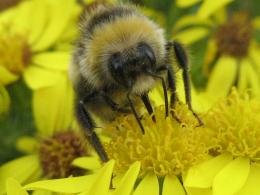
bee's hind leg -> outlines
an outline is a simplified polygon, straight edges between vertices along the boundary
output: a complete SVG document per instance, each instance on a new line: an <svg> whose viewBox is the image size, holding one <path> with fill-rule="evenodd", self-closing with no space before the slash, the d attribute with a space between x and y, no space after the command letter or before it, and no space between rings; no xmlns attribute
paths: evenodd
<svg viewBox="0 0 260 195"><path fill-rule="evenodd" d="M191 92L190 81L189 68L188 57L186 52L182 45L178 41L168 42L168 46L171 46L173 49L174 53L177 63L179 66L183 71L182 76L184 84L185 94L186 103L193 114L198 121L199 122L199 126L203 125L203 123L199 116L193 110L191 103Z"/></svg>
<svg viewBox="0 0 260 195"><path fill-rule="evenodd" d="M88 140L98 154L100 158L103 162L107 162L109 160L107 155L101 142L94 130L95 126L95 124L92 118L85 108L84 102L82 101L78 101L80 102L76 102L76 116L80 125L84 130L85 135Z"/></svg>

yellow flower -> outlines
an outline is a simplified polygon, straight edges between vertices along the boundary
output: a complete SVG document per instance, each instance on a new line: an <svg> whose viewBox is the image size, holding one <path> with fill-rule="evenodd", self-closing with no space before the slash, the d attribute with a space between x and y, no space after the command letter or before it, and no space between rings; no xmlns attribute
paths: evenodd
<svg viewBox="0 0 260 195"><path fill-rule="evenodd" d="M217 195L229 195L233 194L237 195L260 194L259 184L260 178L260 123L259 119L260 115L260 102L257 100L250 100L248 94L244 97L240 97L237 91L233 90L230 96L223 100L219 101L219 103L211 109L204 119L205 126L210 129L214 133L211 139L216 145L217 147L210 149L211 159L193 167L192 167L184 177L184 184L189 194L200 194L205 193Z"/></svg>
<svg viewBox="0 0 260 195"><path fill-rule="evenodd" d="M197 13L198 17L202 18L206 18L212 14L219 9L223 7L229 3L233 1L234 0L221 0L217 1L209 0L203 0L203 2L201 4L199 9ZM183 8L191 6L198 3L202 1L202 0L177 0L176 3L178 7L182 7Z"/></svg>
<svg viewBox="0 0 260 195"><path fill-rule="evenodd" d="M131 115L119 117L115 121L104 128L105 133L109 138L104 145L109 156L112 160L107 163L99 170L97 170L85 176L35 182L24 186L25 190L46 190L54 192L63 193L98 194L131 195L129 194L140 195L159 195L160 190L165 195L174 193L178 195L185 195L185 190L182 185L180 176L193 166L208 159L207 151L209 151L211 145L210 134L213 134L207 128L201 127L197 127L197 121L185 105L177 104L174 111L175 115L181 119L182 123L178 123L172 115L165 119L163 107L158 107L155 111L154 116L149 116L148 114L144 114L141 120L145 129L145 134L142 134L140 129L136 122L135 118ZM99 167L93 167L93 159L82 157L74 160L73 165L83 168L90 168L95 169ZM160 182L164 185L159 185Z"/></svg>
<svg viewBox="0 0 260 195"><path fill-rule="evenodd" d="M3 87L5 86L0 85L0 117L1 115L1 114L7 112L9 107L10 101L9 96L7 90Z"/></svg>
<svg viewBox="0 0 260 195"><path fill-rule="evenodd" d="M0 56L0 83L4 85L15 82L22 74L28 86L33 89L39 87L38 84L44 78L50 78L44 80L48 84L52 84L53 80L57 79L57 72L61 70L67 69L70 51L58 50L56 49L59 42L65 41L69 37L71 30L66 30L75 28L71 23L77 15L74 13L79 13L80 9L74 0L70 0L64 3L60 0L56 1L46 0L41 1L37 0L30 1L24 1L17 6L11 9L9 9L0 15Z"/></svg>
<svg viewBox="0 0 260 195"><path fill-rule="evenodd" d="M41 180L45 178L62 178L67 177L71 175L82 175L85 171L82 169L77 168L71 165L72 161L78 157L85 156L89 154L88 148L85 142L82 138L82 136L79 132L67 129L59 132L54 133L52 136L39 136L38 138L24 137L19 140L18 144L22 149L27 150L28 154L22 157L15 159L0 166L0 194L4 193L6 189L4 188L6 180L10 177L12 177L22 184L26 184L34 181ZM99 162L97 157L96 157L95 163Z"/></svg>
<svg viewBox="0 0 260 195"><path fill-rule="evenodd" d="M260 97L260 65L259 61L260 49L256 43L256 39L254 36L255 31L260 28L258 16L252 20L249 19L247 14L242 12L235 13L230 17L228 17L226 11L223 9L217 12L213 17L205 20L193 18L190 16L185 17L176 24L175 33L175 38L187 44L191 44L203 38L208 39L208 43L204 61L204 73L206 73L208 77L208 82L204 92L202 92L202 96L204 96L212 102L211 105L219 99L219 98L224 97L230 92L232 86L236 86L241 93L242 93L249 89L252 97Z"/></svg>
<svg viewBox="0 0 260 195"><path fill-rule="evenodd" d="M66 72L60 72L57 78L60 78L50 86L45 83L38 83L42 87L33 91L33 112L38 134L34 137L25 136L17 140L17 149L28 154L24 156L8 162L0 167L0 195L5 191L4 185L7 178L12 177L21 183L24 184L44 178L55 178L66 177L71 174L78 173L82 174L82 171L78 172L79 169L75 169L71 167L71 163L76 157L88 155L90 152L82 134L76 130L79 128L74 124L73 111L72 107L73 103L73 90L71 84L68 80ZM94 164L99 164L98 157L92 157L88 162Z"/></svg>

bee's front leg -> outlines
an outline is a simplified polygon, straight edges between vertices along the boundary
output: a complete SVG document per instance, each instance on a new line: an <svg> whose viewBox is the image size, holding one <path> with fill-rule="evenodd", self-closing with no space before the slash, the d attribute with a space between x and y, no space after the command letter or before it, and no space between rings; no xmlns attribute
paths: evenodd
<svg viewBox="0 0 260 195"><path fill-rule="evenodd" d="M95 124L92 118L85 108L85 104L83 100L79 100L81 101L76 102L76 116L78 121L80 125L83 129L86 137L97 153L102 161L105 162L106 162L109 160L107 155L101 142L94 130L95 128Z"/></svg>

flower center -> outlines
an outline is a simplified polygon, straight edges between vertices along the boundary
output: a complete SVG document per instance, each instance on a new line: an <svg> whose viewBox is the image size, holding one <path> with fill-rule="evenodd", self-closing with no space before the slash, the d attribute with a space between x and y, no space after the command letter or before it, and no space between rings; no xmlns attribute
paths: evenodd
<svg viewBox="0 0 260 195"><path fill-rule="evenodd" d="M14 6L18 4L21 0L0 0L0 11L2 11L9 8Z"/></svg>
<svg viewBox="0 0 260 195"><path fill-rule="evenodd" d="M6 68L11 72L15 74L20 74L30 62L31 60L31 54L32 56L31 50L27 42L25 37L19 34L15 34L8 32L4 33L0 33L0 65L4 66Z"/></svg>
<svg viewBox="0 0 260 195"><path fill-rule="evenodd" d="M248 53L249 43L250 45L250 40L252 36L253 28L251 23L250 22L247 14L240 13L238 14L234 14L232 18L227 23L220 26L217 31L215 35L218 48L220 53L239 58L245 57Z"/></svg>
<svg viewBox="0 0 260 195"><path fill-rule="evenodd" d="M250 100L248 96L241 98L235 90L233 90L230 96L225 100L223 100L210 110L204 121L206 126L211 129L214 133L214 139L217 144L217 147L210 151L214 155L216 155L227 152L231 154L235 157L246 157L250 158L251 162L256 162L260 164L260 120L259 122L260 114L260 105L259 101L255 100Z"/></svg>
<svg viewBox="0 0 260 195"><path fill-rule="evenodd" d="M154 113L156 119L155 123L150 115L146 114L142 117L142 123L145 129L145 134L142 133L135 119L132 115L120 117L106 128L107 132L111 133L112 139L109 143L105 144L105 148L110 158L116 160L116 171L120 172L124 172L134 161L141 161L141 175L142 175L148 172L154 172L157 176L174 175L178 175L189 168L189 167L202 161L206 158L208 149L208 130L202 127L197 127L196 129L197 122L193 115L185 105L178 104L175 111L176 115L182 122L181 124L176 121L174 117L170 116L165 118L163 107L158 107Z"/></svg>
<svg viewBox="0 0 260 195"><path fill-rule="evenodd" d="M77 168L71 166L72 161L76 158L86 155L87 153L86 147L84 145L80 136L76 134L72 131L68 131L66 132L62 132L54 134L51 138L45 139L41 143L39 151L40 155L40 160L42 167L44 175L49 178L62 178L67 177L71 175L77 175L81 174L81 170Z"/></svg>

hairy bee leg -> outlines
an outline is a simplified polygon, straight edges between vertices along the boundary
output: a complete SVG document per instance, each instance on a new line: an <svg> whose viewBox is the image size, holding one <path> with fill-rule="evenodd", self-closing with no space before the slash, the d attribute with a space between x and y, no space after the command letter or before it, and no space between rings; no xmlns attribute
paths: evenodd
<svg viewBox="0 0 260 195"><path fill-rule="evenodd" d="M180 67L182 68L183 72L182 76L183 78L185 93L185 95L186 103L193 114L198 121L199 122L199 126L203 125L203 123L199 116L194 112L191 103L191 95L190 78L189 71L188 58L186 53L182 45L179 43L175 41L171 43L172 44L177 62Z"/></svg>
<svg viewBox="0 0 260 195"><path fill-rule="evenodd" d="M164 96L165 108L165 117L168 117L169 110L168 106L169 108L168 103L168 97L166 84L163 77L162 77L150 72L146 72L153 77L161 80L161 82L163 89Z"/></svg>
<svg viewBox="0 0 260 195"><path fill-rule="evenodd" d="M150 101L150 100L147 93L146 93L142 95L141 98L147 110L150 115L153 113L153 109L151 104Z"/></svg>
<svg viewBox="0 0 260 195"><path fill-rule="evenodd" d="M171 94L170 97L170 108L174 108L175 104L177 100L176 85L175 76L173 70L171 66L166 66L167 72L168 83ZM171 113L173 117L177 122L181 123L181 120L177 117L173 111L171 111Z"/></svg>
<svg viewBox="0 0 260 195"><path fill-rule="evenodd" d="M139 117L138 116L138 115L132 101L130 97L130 93L127 93L127 96L126 96L129 103L132 111L135 117L142 132L144 135L145 131L144 128Z"/></svg>
<svg viewBox="0 0 260 195"><path fill-rule="evenodd" d="M84 130L85 135L88 140L95 150L100 158L103 162L107 162L109 160L107 155L100 140L94 130L95 127L94 122L90 115L89 114L86 110L84 106L84 102L83 101L79 101L77 104L76 109L76 116L78 120L79 123Z"/></svg>
<svg viewBox="0 0 260 195"><path fill-rule="evenodd" d="M149 114L152 115L153 113L153 108L150 101L148 94L149 93L146 93L142 95L141 98ZM153 114L152 119L155 123L156 120L154 115Z"/></svg>

